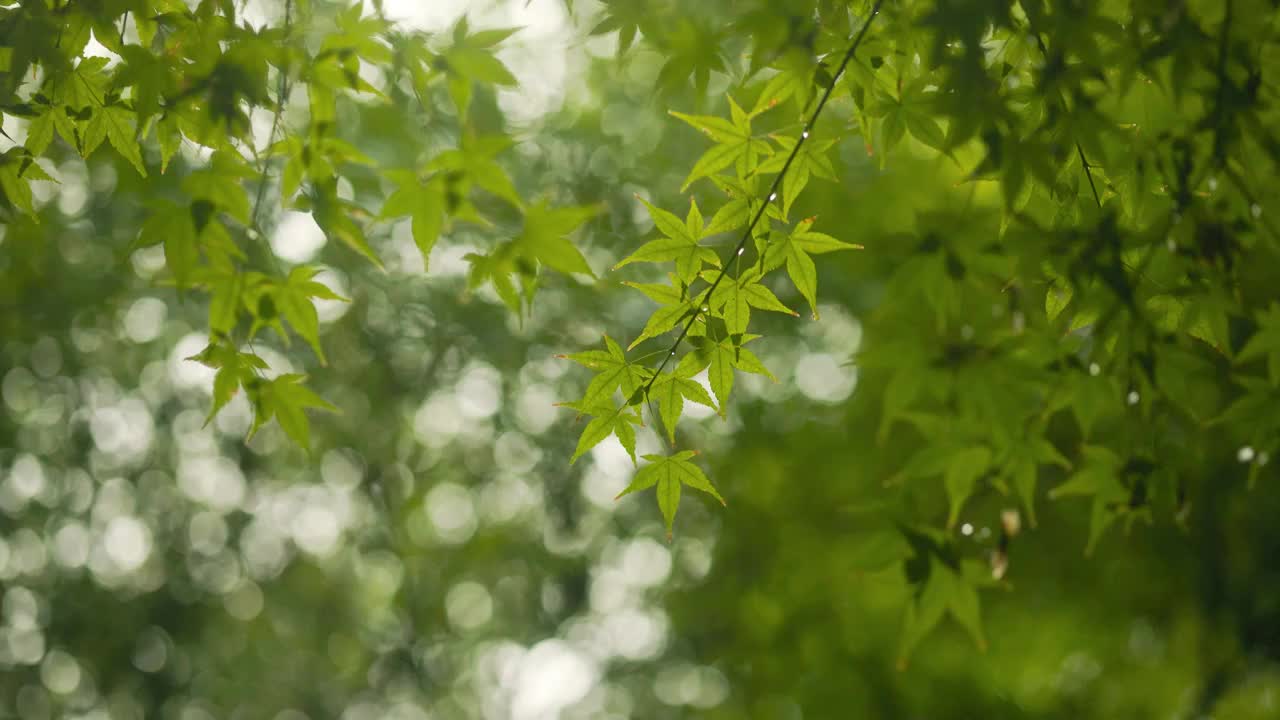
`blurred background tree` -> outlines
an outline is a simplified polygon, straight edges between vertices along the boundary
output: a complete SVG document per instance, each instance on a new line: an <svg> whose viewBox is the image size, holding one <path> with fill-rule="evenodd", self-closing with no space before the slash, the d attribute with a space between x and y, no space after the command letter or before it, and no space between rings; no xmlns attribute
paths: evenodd
<svg viewBox="0 0 1280 720"><path fill-rule="evenodd" d="M1280 503L1270 457L1280 436L1275 77L1277 8L1267 1L1045 3L968 0L869 3L832 0L725 2L333 2L317 0L32 0L0 6L0 191L0 717L182 718L972 718L1270 718L1280 714ZM817 256L816 312L788 267L765 284L802 318L755 312L752 349L774 377L737 373L731 403L687 404L673 442L643 404L638 454L690 449L729 505L687 492L671 542L651 501L615 498L637 471L621 442L608 437L570 466L586 421L554 403L583 396L592 377L558 356L641 335L654 303L622 282L664 283L666 267L609 269L659 234L638 195L684 219L688 176L714 142L668 112L733 119L729 97L751 112L762 175L813 129L813 177L747 248L763 257L799 220L865 251ZM734 166L689 185L708 221L727 201L762 202L768 183L736 195ZM733 339L725 309L708 307L709 335ZM728 262L738 236L719 232L702 243ZM834 84L831 104L812 128L804 124L819 96ZM838 61L863 27L867 36L843 76ZM651 341L661 357L680 328Z"/></svg>

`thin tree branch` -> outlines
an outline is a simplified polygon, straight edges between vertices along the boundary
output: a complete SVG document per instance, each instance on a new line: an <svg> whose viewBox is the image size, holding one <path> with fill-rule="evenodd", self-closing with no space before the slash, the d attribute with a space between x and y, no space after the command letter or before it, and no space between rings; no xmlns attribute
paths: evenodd
<svg viewBox="0 0 1280 720"><path fill-rule="evenodd" d="M1229 48L1230 29L1233 15L1233 5L1232 0L1226 0L1225 5L1216 72L1218 83L1213 112L1214 116L1214 157L1218 162L1223 163L1225 158L1224 135L1226 92L1229 82L1227 67Z"/></svg>
<svg viewBox="0 0 1280 720"><path fill-rule="evenodd" d="M277 91L277 102L267 140L267 152L273 144L280 125L281 117L290 92L288 55L286 47L285 59L279 70L279 79ZM268 183L268 172L269 156L264 156L260 163L260 181L250 219L250 227L259 228L258 219L259 211L264 200L266 187ZM286 42L291 32L293 0L286 0L285 6L284 31Z"/></svg>

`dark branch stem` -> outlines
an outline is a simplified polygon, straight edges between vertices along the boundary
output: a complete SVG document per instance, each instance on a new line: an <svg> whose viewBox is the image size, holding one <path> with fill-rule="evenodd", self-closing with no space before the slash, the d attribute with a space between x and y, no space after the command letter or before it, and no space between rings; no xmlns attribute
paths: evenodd
<svg viewBox="0 0 1280 720"><path fill-rule="evenodd" d="M1092 167L1088 161L1079 143L1077 141L1076 148L1094 198L1098 208L1102 208L1099 194L1092 173Z"/></svg>
<svg viewBox="0 0 1280 720"><path fill-rule="evenodd" d="M774 200L789 169L810 135L811 131L860 44L880 10L883 0L876 0L869 17L855 37L809 119L803 127L801 134L780 171L775 177L765 198L751 220L729 258L723 262L720 271L710 286L702 292L700 300L694 304L692 312L680 333L662 360L652 377L629 400L639 397L646 397L660 375L673 357L704 310L708 301L726 276L729 263L742 254L753 235L754 230Z"/></svg>
<svg viewBox="0 0 1280 720"><path fill-rule="evenodd" d="M1232 22L1233 4L1231 0L1226 0L1225 5L1216 72L1218 84L1213 112L1214 118L1214 157L1217 162L1225 164L1224 127L1226 120L1226 93L1229 82L1227 67L1229 49L1230 27Z"/></svg>

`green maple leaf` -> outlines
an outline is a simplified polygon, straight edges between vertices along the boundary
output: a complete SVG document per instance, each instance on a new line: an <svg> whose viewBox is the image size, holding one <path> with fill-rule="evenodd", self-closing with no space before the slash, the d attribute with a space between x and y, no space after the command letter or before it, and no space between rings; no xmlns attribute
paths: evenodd
<svg viewBox="0 0 1280 720"><path fill-rule="evenodd" d="M725 73L725 61L721 51L722 31L717 28L712 28L688 15L683 15L674 23L670 23L657 37L662 38L665 62L658 72L657 81L658 88L665 93L672 93L684 88L691 78L698 96L705 94L712 72Z"/></svg>
<svg viewBox="0 0 1280 720"><path fill-rule="evenodd" d="M13 207L35 219L36 214L29 182L33 180L52 180L35 161L31 153L25 147L14 147L0 154L0 193Z"/></svg>
<svg viewBox="0 0 1280 720"><path fill-rule="evenodd" d="M650 455L642 456L650 462L638 470L632 481L616 498L620 498L629 494L656 486L657 500L665 521L668 539L671 537L674 519L679 505L682 486L688 486L711 495L723 505L725 501L700 469L688 460L697 454L693 451L682 451L670 456Z"/></svg>
<svg viewBox="0 0 1280 720"><path fill-rule="evenodd" d="M243 224L250 224L251 203L242 181L258 177L258 171L252 167L242 158L230 151L217 151L211 156L209 166L193 172L182 179L181 188L192 200L204 200L218 211L226 213ZM203 223L198 223L197 230L203 230Z"/></svg>
<svg viewBox="0 0 1280 720"><path fill-rule="evenodd" d="M161 98L170 91L176 80L174 69L168 62L142 46L129 44L122 47L120 52L123 62L112 79L112 87L119 90L127 87L131 88L133 103L138 122L145 126L148 119L163 109Z"/></svg>
<svg viewBox="0 0 1280 720"><path fill-rule="evenodd" d="M814 318L819 317L816 305L817 283L816 267L810 255L827 253L840 250L862 249L861 245L840 241L832 236L809 230L815 219L809 218L798 223L794 231L779 241L772 242L764 248L762 270L766 273L783 265L796 288L809 302Z"/></svg>
<svg viewBox="0 0 1280 720"><path fill-rule="evenodd" d="M654 19L645 6L632 0L600 0L606 9L603 14L603 18L590 32L591 36L607 34L614 31L618 31L618 56L622 55L630 48L638 34L642 32L642 28L649 30L654 29L650 24Z"/></svg>
<svg viewBox="0 0 1280 720"><path fill-rule="evenodd" d="M163 201L155 207L141 228L136 247L147 247L163 243L166 265L173 275L179 289L185 289L189 284L200 258L196 229L187 210L167 201Z"/></svg>
<svg viewBox="0 0 1280 720"><path fill-rule="evenodd" d="M687 399L718 411L714 402L702 385L691 378L705 367L696 353L689 353L684 356L675 371L658 376L650 390L650 397L657 398L659 414L670 440L675 441L675 427L683 411L684 400Z"/></svg>
<svg viewBox="0 0 1280 720"><path fill-rule="evenodd" d="M1258 312L1258 330L1245 344L1235 358L1236 363L1245 363L1262 358L1266 358L1269 379L1275 385L1280 385L1280 304L1273 303L1268 310Z"/></svg>
<svg viewBox="0 0 1280 720"><path fill-rule="evenodd" d="M591 412L596 415L587 425L582 432L576 449L570 460L570 465L592 448L611 435L615 435L635 464L636 435L634 426L643 424L640 415L635 411L625 406L619 408L610 402L606 404L599 404L591 408Z"/></svg>
<svg viewBox="0 0 1280 720"><path fill-rule="evenodd" d="M936 150L946 151L946 139L943 130L935 119L936 91L926 90L934 81L926 75L905 83L896 97L877 85L867 106L867 116L882 119L882 163L885 154L908 132L918 141Z"/></svg>
<svg viewBox="0 0 1280 720"><path fill-rule="evenodd" d="M133 111L120 104L112 104L99 109L91 123L91 128L100 127L113 148L133 166L141 176L146 177L146 172L141 153L141 146L137 138L136 123L137 116Z"/></svg>
<svg viewBox="0 0 1280 720"><path fill-rule="evenodd" d="M808 139L795 156L782 182L782 214L784 218L789 215L792 204L807 184L812 175L829 180L837 180L835 169L826 153L837 142L833 139L820 141ZM782 150L760 164L755 170L759 173L777 173L781 171L799 140L782 135L771 136L779 145Z"/></svg>
<svg viewBox="0 0 1280 720"><path fill-rule="evenodd" d="M211 408L205 419L206 426L231 399L240 388L254 381L258 371L265 370L269 367L266 362L256 354L240 352L226 341L215 341L206 346L201 352L187 358L188 361L195 361L217 370L214 380L212 402Z"/></svg>
<svg viewBox="0 0 1280 720"><path fill-rule="evenodd" d="M1049 493L1050 499L1074 496L1092 497L1092 503L1089 538L1085 553L1091 555L1103 532L1117 517L1116 506L1126 504L1130 494L1119 479L1122 461L1113 451L1103 446L1087 445L1082 448L1083 462L1080 468L1062 484L1055 487Z"/></svg>
<svg viewBox="0 0 1280 720"><path fill-rule="evenodd" d="M682 193L696 180L717 173L731 165L735 166L739 177L745 177L756 169L760 157L768 157L773 151L767 142L752 135L751 119L762 110L745 113L730 95L729 99L732 121L713 116L691 115L670 110L671 115L701 131L717 143L702 155L680 187Z"/></svg>
<svg viewBox="0 0 1280 720"><path fill-rule="evenodd" d="M295 332L311 346L322 364L327 362L319 341L319 321L313 299L348 301L348 299L338 295L325 285L313 279L320 269L308 266L299 266L292 269L284 282L277 285L274 295L274 300L281 316L288 322Z"/></svg>
<svg viewBox="0 0 1280 720"><path fill-rule="evenodd" d="M517 29L499 29L470 34L467 20L464 15L453 28L453 46L442 55L448 62L448 70L476 82L498 85L510 86L515 85L517 81L506 66L493 55L492 47L502 40L514 33Z"/></svg>
<svg viewBox="0 0 1280 720"><path fill-rule="evenodd" d="M1028 443L1019 444L1005 469L1005 476L1011 481L1014 490L1021 500L1026 510L1030 526L1035 527L1037 523L1034 504L1040 465L1057 465L1064 469L1070 469L1071 464L1052 444L1041 436Z"/></svg>
<svg viewBox="0 0 1280 720"><path fill-rule="evenodd" d="M587 221L599 214L600 207L594 206L551 208L543 201L527 208L522 229L514 241L517 249L524 256L564 273L580 273L594 277L592 270L580 251L566 237Z"/></svg>
<svg viewBox="0 0 1280 720"><path fill-rule="evenodd" d="M45 106L45 111L29 121L25 146L34 156L40 156L45 152L51 143L54 135L54 116L59 110L49 106Z"/></svg>
<svg viewBox="0 0 1280 720"><path fill-rule="evenodd" d="M727 337L717 342L706 341L695 351L700 357L700 361L707 370L709 383L716 399L720 414L724 417L726 405L734 383L735 369L764 376L777 383L777 380L752 352L742 346L760 336L743 335L740 344L734 344L733 340Z"/></svg>
<svg viewBox="0 0 1280 720"><path fill-rule="evenodd" d="M657 337L673 329L679 324L694 315L697 310L697 305L691 301L684 301L676 304L659 307L650 317L642 331L628 347L628 351L633 349L647 339Z"/></svg>
<svg viewBox="0 0 1280 720"><path fill-rule="evenodd" d="M302 384L306 376L298 374L286 374L269 381L260 381L249 386L255 410L255 418L249 433L250 438L268 421L274 416L287 436L304 449L310 449L310 424L305 411L310 408L334 412L339 412L336 408Z"/></svg>
<svg viewBox="0 0 1280 720"><path fill-rule="evenodd" d="M591 350L558 357L576 362L599 373L592 380L582 398L568 406L588 414L598 414L595 409L605 406L611 406L610 399L615 391L621 387L625 400L629 402L638 389L653 375L651 370L627 360L624 352L617 342L606 335L604 339L606 350Z"/></svg>
<svg viewBox="0 0 1280 720"><path fill-rule="evenodd" d="M986 643L981 624L979 599L976 589L963 576L935 554L929 553L912 561L923 563L926 570L926 577L921 581L914 599L908 604L899 651L899 666L904 668L914 647L949 613L968 631L980 649L985 649Z"/></svg>
<svg viewBox="0 0 1280 720"><path fill-rule="evenodd" d="M727 332L731 335L741 335L746 331L750 318L751 307L798 316L796 312L787 307L775 296L773 292L759 282L760 274L755 268L751 268L735 279L726 278L722 280L709 300L708 305L712 312L724 320ZM717 273L705 270L701 276L709 283L716 283Z"/></svg>
<svg viewBox="0 0 1280 720"><path fill-rule="evenodd" d="M714 250L697 244L705 235L703 219L695 201L692 201L686 220L682 221L676 216L651 204L643 198L639 198L649 211L657 229L664 237L646 243L629 256L615 265L614 270L635 262L675 262L677 276L686 284L691 283L701 270L703 262L719 268L720 261Z"/></svg>
<svg viewBox="0 0 1280 720"><path fill-rule="evenodd" d="M684 299L672 276L673 282L669 284L649 283L638 283L624 280L623 284L640 291L652 300L662 305L672 305L681 303Z"/></svg>
<svg viewBox="0 0 1280 720"><path fill-rule="evenodd" d="M414 177L405 178L401 185L388 197L381 211L382 218L406 216L411 216L411 229L414 240L423 258L425 270L428 266L430 255L444 227L446 207L446 190L443 178L438 176L423 182Z"/></svg>
<svg viewBox="0 0 1280 720"><path fill-rule="evenodd" d="M517 208L523 208L524 204L507 172L496 160L497 155L512 146L513 142L509 136L499 134L475 136L469 134L462 137L458 149L444 151L435 157L427 166L428 171L449 173L459 179L455 184L460 182L473 183L495 196L501 198Z"/></svg>
<svg viewBox="0 0 1280 720"><path fill-rule="evenodd" d="M954 453L950 457L943 475L944 486L949 500L948 528L954 528L964 504L972 494L978 481L988 470L992 455L988 448L981 446L965 448Z"/></svg>
<svg viewBox="0 0 1280 720"><path fill-rule="evenodd" d="M364 229L351 218L355 213L364 213L361 208L340 198L337 193L337 176L313 184L309 200L315 221L325 232L328 236L334 237L367 259L381 270L385 269L365 236Z"/></svg>

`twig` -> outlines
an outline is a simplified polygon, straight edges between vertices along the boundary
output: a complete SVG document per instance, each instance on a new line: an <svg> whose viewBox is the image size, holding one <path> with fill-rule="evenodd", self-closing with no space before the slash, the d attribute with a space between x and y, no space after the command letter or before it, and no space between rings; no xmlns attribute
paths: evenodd
<svg viewBox="0 0 1280 720"><path fill-rule="evenodd" d="M1077 141L1076 148L1094 198L1098 208L1102 208L1099 194L1091 170L1091 166L1083 152L1079 143Z"/></svg>
<svg viewBox="0 0 1280 720"><path fill-rule="evenodd" d="M286 46L285 59L278 71L280 76L277 91L277 102L267 140L266 151L270 150L279 127L284 106L287 101L289 92L289 73L288 50ZM260 182L249 222L252 228L258 229L258 214L265 196L265 192L268 181L268 170L269 156L264 156L260 163ZM285 7L284 30L286 41L291 33L293 0L286 0ZM263 234L258 230L259 235Z"/></svg>

